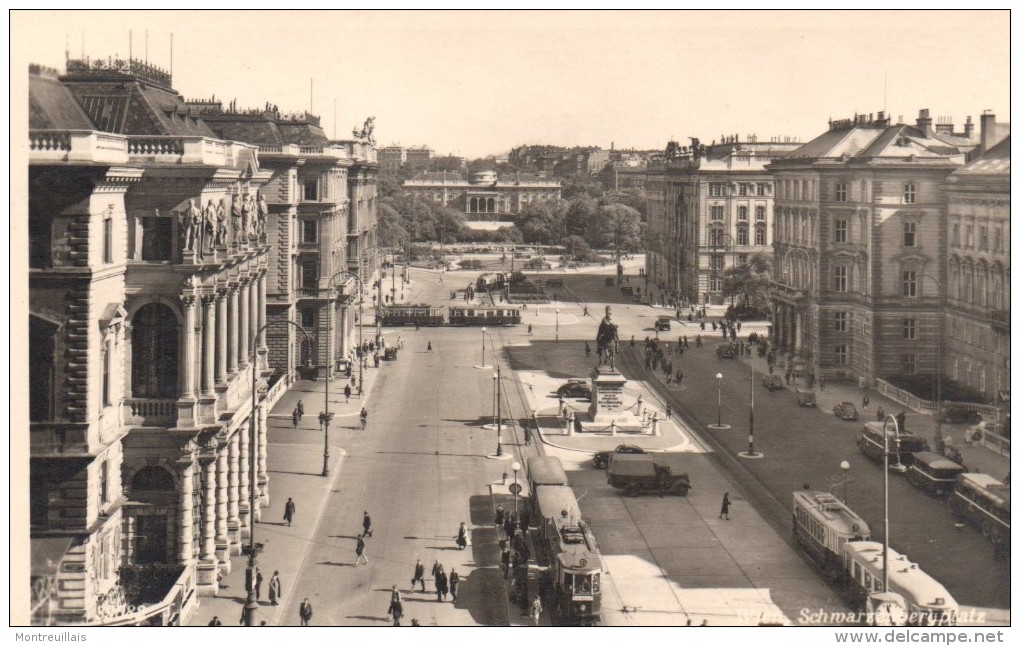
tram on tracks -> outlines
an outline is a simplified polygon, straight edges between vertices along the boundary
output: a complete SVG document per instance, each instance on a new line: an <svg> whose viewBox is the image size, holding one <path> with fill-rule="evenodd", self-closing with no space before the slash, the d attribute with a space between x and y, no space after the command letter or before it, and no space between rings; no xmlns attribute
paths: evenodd
<svg viewBox="0 0 1020 646"><path fill-rule="evenodd" d="M549 567L544 576L553 596L554 613L561 623L573 625L593 625L599 622L601 609L603 568L601 556L591 527L582 519L576 497L567 482L566 475L559 460L553 457L533 457L528 459L528 479L534 516L541 519L537 542L545 554Z"/></svg>
<svg viewBox="0 0 1020 646"><path fill-rule="evenodd" d="M997 558L1009 556L1011 531L1010 513L1011 505L1010 486L987 474L975 473L965 473L958 475L952 495L949 500L950 508L955 517L964 521L983 534L992 544Z"/></svg>
<svg viewBox="0 0 1020 646"><path fill-rule="evenodd" d="M381 307L379 317L382 326L407 326L411 325L432 327L445 325L458 326L508 326L521 324L521 313L519 308L508 306L435 306L427 304L400 304Z"/></svg>
<svg viewBox="0 0 1020 646"><path fill-rule="evenodd" d="M384 306L379 309L379 319L382 326L406 326L410 325L421 326L442 326L445 320L444 313L445 308L441 306L433 306L429 304L400 304L391 306Z"/></svg>
<svg viewBox="0 0 1020 646"><path fill-rule="evenodd" d="M450 305L448 309L448 321L451 326L508 326L521 324L521 308L502 306L475 306L471 305L459 306Z"/></svg>
<svg viewBox="0 0 1020 646"><path fill-rule="evenodd" d="M907 626L956 626L958 621L959 605L943 585L919 568L918 564L910 562L905 556L888 547L888 591L902 595L907 607ZM883 544L872 541L854 541L845 543L842 548L844 570L851 585L854 601L864 608L868 595L883 591Z"/></svg>
<svg viewBox="0 0 1020 646"><path fill-rule="evenodd" d="M488 272L480 275L476 281L476 289L479 291L497 291L503 289L510 281L510 272Z"/></svg>
<svg viewBox="0 0 1020 646"><path fill-rule="evenodd" d="M854 541L866 541L870 539L870 530L866 522L846 505L830 493L806 490L793 492L793 534L796 544L809 555L828 578L838 580L844 578L842 548L846 543Z"/></svg>

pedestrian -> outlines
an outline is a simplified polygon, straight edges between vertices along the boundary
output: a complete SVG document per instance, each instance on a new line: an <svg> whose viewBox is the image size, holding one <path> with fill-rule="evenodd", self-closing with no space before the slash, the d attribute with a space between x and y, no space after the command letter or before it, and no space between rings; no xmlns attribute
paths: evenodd
<svg viewBox="0 0 1020 646"><path fill-rule="evenodd" d="M868 393L864 393L862 400L862 406L863 410L868 410L869 405L870 403L870 399Z"/></svg>
<svg viewBox="0 0 1020 646"><path fill-rule="evenodd" d="M263 582L263 576L261 571L257 571L256 575L255 586L255 597L257 602L260 598L261 594L261 586Z"/></svg>
<svg viewBox="0 0 1020 646"><path fill-rule="evenodd" d="M416 618L412 618L411 622L411 626L414 627L420 627L421 625L417 619Z"/></svg>
<svg viewBox="0 0 1020 646"><path fill-rule="evenodd" d="M431 570L432 577L435 581L439 573L443 568L438 559L436 559L433 566Z"/></svg>
<svg viewBox="0 0 1020 646"><path fill-rule="evenodd" d="M583 316L587 317L590 316L587 305L586 307L585 305L583 308Z"/></svg>
<svg viewBox="0 0 1020 646"><path fill-rule="evenodd" d="M299 421L303 416L304 412L304 408L302 400L299 399L298 403L297 401L297 409Z"/></svg>
<svg viewBox="0 0 1020 646"><path fill-rule="evenodd" d="M208 626L212 627L217 626L221 626L223 625L221 621L219 620L218 616L214 616L212 619L208 624Z"/></svg>
<svg viewBox="0 0 1020 646"><path fill-rule="evenodd" d="M532 324L528 324L527 333L529 337L530 335L531 337L533 328Z"/></svg>
<svg viewBox="0 0 1020 646"><path fill-rule="evenodd" d="M449 588L453 603L457 601L457 594L459 583L459 578L460 578L455 569L451 569L451 572L449 576Z"/></svg>
<svg viewBox="0 0 1020 646"><path fill-rule="evenodd" d="M283 519L288 527L292 525L296 511L296 506L292 499L293 498L289 498L285 504L285 509Z"/></svg>
<svg viewBox="0 0 1020 646"><path fill-rule="evenodd" d="M702 339L700 334L696 336L696 347L702 347Z"/></svg>
<svg viewBox="0 0 1020 646"><path fill-rule="evenodd" d="M497 530L502 529L503 524L505 520L505 516L506 512L501 504L497 504L494 521Z"/></svg>
<svg viewBox="0 0 1020 646"><path fill-rule="evenodd" d="M369 513L365 510L363 517L363 536L371 537L373 535L372 524L371 519Z"/></svg>
<svg viewBox="0 0 1020 646"><path fill-rule="evenodd" d="M460 550L465 549L469 543L468 531L466 528L465 522L461 522L457 534L454 538Z"/></svg>
<svg viewBox="0 0 1020 646"><path fill-rule="evenodd" d="M504 580L508 578L511 556L509 545L505 540L503 543L501 554L501 568Z"/></svg>
<svg viewBox="0 0 1020 646"><path fill-rule="evenodd" d="M424 566L419 558L416 561L414 572L414 577L411 581L411 589L413 590L414 585L416 582L420 582L422 590L421 591L425 593Z"/></svg>
<svg viewBox="0 0 1020 646"><path fill-rule="evenodd" d="M543 608L541 602L540 597L536 596L531 605L530 614L531 626L538 626Z"/></svg>
<svg viewBox="0 0 1020 646"><path fill-rule="evenodd" d="M666 406L665 417L668 421L671 417L671 404L667 402Z"/></svg>
<svg viewBox="0 0 1020 646"><path fill-rule="evenodd" d="M683 371L678 370L676 379L676 383L678 387L682 386L682 381L684 377L684 375Z"/></svg>
<svg viewBox="0 0 1020 646"><path fill-rule="evenodd" d="M885 418L885 414L883 409L880 405L877 409L876 414L876 418L878 422L882 422Z"/></svg>
<svg viewBox="0 0 1020 646"><path fill-rule="evenodd" d="M436 575L435 582L436 587L437 601L443 601L448 593L449 592L447 576L441 565Z"/></svg>
<svg viewBox="0 0 1020 646"><path fill-rule="evenodd" d="M364 559L365 564L368 564L368 560L366 554L365 556L366 546L365 541L361 535L357 536L356 551L356 561L354 566L360 565L362 559Z"/></svg>
<svg viewBox="0 0 1020 646"><path fill-rule="evenodd" d="M590 358L591 353L591 349L589 343L585 341L585 352L586 358Z"/></svg>
<svg viewBox="0 0 1020 646"><path fill-rule="evenodd" d="M362 431L366 430L367 424L367 419L368 415L367 410L363 407L361 410L359 415L360 419L361 427Z"/></svg>
<svg viewBox="0 0 1020 646"><path fill-rule="evenodd" d="M313 614L313 610L308 598L305 597L299 607L299 615L301 622L301 626L308 626Z"/></svg>
<svg viewBox="0 0 1020 646"><path fill-rule="evenodd" d="M269 583L269 598L271 605L276 606L279 600L282 596L282 586L278 571L274 571Z"/></svg>
<svg viewBox="0 0 1020 646"><path fill-rule="evenodd" d="M292 414L293 428L297 429L300 417L297 406L295 408Z"/></svg>
<svg viewBox="0 0 1020 646"><path fill-rule="evenodd" d="M400 619L403 614L402 601L400 593L395 584L392 587L390 604L387 613L387 615L392 617L394 621L393 626L400 626Z"/></svg>
<svg viewBox="0 0 1020 646"><path fill-rule="evenodd" d="M720 519L724 517L729 521L729 515L730 501L728 497L728 492L725 492L722 500L720 513L719 517Z"/></svg>
<svg viewBox="0 0 1020 646"><path fill-rule="evenodd" d="M516 523L513 512L507 514L504 524L504 532L507 537L512 537L516 528Z"/></svg>
<svg viewBox="0 0 1020 646"><path fill-rule="evenodd" d="M346 384L344 388L344 389L345 400L348 404L352 393L352 390L350 384Z"/></svg>
<svg viewBox="0 0 1020 646"><path fill-rule="evenodd" d="M432 353L432 347L431 340L428 340L427 347L427 353Z"/></svg>

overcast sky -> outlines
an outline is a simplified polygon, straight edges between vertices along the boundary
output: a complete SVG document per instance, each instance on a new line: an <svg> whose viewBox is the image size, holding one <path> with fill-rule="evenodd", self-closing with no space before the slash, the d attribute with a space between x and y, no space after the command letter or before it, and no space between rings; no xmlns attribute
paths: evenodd
<svg viewBox="0 0 1020 646"><path fill-rule="evenodd" d="M933 117L951 116L960 130L965 117L990 109L1008 122L1010 106L1009 12L799 12L769 11L689 12L306 12L119 11L113 12L15 12L10 20L14 56L63 70L66 48L72 57L127 57L131 30L133 56L145 59L148 30L148 61L169 70L172 32L174 89L187 98L217 97L248 108L275 102L284 111L312 109L332 136L336 103L336 133L344 138L369 115L375 115L378 144L429 145L438 152L474 157L503 152L525 143L663 148L669 139L695 136L707 142L726 134L812 138L827 128L827 120L883 110L912 123L919 108L929 108Z"/></svg>

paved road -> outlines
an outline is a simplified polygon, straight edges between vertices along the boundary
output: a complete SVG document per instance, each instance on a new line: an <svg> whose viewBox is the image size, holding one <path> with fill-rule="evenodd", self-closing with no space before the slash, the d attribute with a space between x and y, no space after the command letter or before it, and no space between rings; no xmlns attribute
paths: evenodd
<svg viewBox="0 0 1020 646"><path fill-rule="evenodd" d="M715 373L723 373L722 396L723 422L733 425L733 430L702 433L706 440L723 451L719 462L751 491L758 491L753 504L782 532L789 536L792 492L808 482L816 489L828 489L843 477L838 466L843 459L850 462L853 481L848 486L849 505L870 523L875 540L882 540L882 468L861 455L856 446L861 423L843 422L822 411L797 407L793 394L784 390L769 394L755 385L755 448L766 455L765 459L748 461L731 457L747 448L750 368L739 360L718 360L713 349L720 337L693 324L674 322L672 330L659 336L674 341L678 335L687 334L693 347L694 335L701 333L707 344L699 351L693 348L674 364L685 372L684 390L668 389L673 408L699 428L716 421L718 392ZM890 544L944 584L960 604L1007 608L1010 600L1009 561L995 561L990 544L976 532L958 529L946 505L909 484L904 477L890 477ZM614 319L621 322L621 340L634 335L639 343L632 353L628 346L622 370L629 378L647 379L658 384L661 393L668 392L663 383L643 370L642 339L655 334L650 325L663 310L626 304L617 289L604 288L604 276L566 276L564 293L589 302L615 300ZM833 490L842 495L842 487Z"/></svg>

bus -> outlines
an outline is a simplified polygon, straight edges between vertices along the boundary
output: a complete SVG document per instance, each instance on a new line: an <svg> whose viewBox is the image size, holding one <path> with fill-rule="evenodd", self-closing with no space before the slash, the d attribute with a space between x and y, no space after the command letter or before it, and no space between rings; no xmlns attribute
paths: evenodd
<svg viewBox="0 0 1020 646"><path fill-rule="evenodd" d="M929 447L926 440L908 431L904 431L897 433L895 428L891 426L886 430L883 422L866 422L858 441L858 447L862 454L879 463L883 461L885 433L888 433L889 460L889 469L901 473L905 473L912 462L914 453L928 451Z"/></svg>
<svg viewBox="0 0 1020 646"><path fill-rule="evenodd" d="M929 493L939 496L945 495L952 491L956 483L957 476L964 472L964 467L957 463L937 453L926 451L913 454L913 460L908 469L907 477L910 482Z"/></svg>
<svg viewBox="0 0 1020 646"><path fill-rule="evenodd" d="M830 493L817 491L803 490L793 492L793 535L796 544L803 549L816 563L827 577L833 580L838 580L843 577L842 558L842 548L845 543L851 541L866 541L870 539L870 531L867 523L847 506Z"/></svg>
<svg viewBox="0 0 1020 646"><path fill-rule="evenodd" d="M963 520L982 533L992 544L997 558L1009 556L1010 547L1010 487L990 475L978 473L963 473L958 476L950 502L951 512L958 518Z"/></svg>
<svg viewBox="0 0 1020 646"><path fill-rule="evenodd" d="M863 608L869 595L878 592L894 592L902 596L907 606L907 626L956 626L960 607L943 585L919 568L916 563L912 563L903 555L889 547L888 590L883 590L883 544L872 541L854 541L843 544L843 566L851 586L855 601Z"/></svg>

